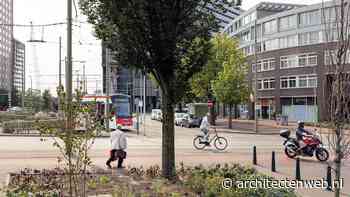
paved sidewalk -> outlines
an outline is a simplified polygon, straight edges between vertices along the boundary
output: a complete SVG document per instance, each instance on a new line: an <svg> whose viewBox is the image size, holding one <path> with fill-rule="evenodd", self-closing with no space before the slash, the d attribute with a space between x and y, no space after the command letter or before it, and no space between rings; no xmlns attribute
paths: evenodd
<svg viewBox="0 0 350 197"><path fill-rule="evenodd" d="M278 125L275 120L258 120L258 133L261 134L279 134L280 129L289 129L293 132L297 127L297 122L289 122L287 126ZM233 119L232 122L232 132L237 132L238 129L241 132L256 134L255 129L255 120L254 120ZM227 119L219 118L221 119L217 119L216 124L219 129L226 131L230 131L230 129L228 129L228 119L226 118ZM326 134L332 131L328 128L324 128L316 126L305 126L306 129L312 131L316 130L321 133Z"/></svg>

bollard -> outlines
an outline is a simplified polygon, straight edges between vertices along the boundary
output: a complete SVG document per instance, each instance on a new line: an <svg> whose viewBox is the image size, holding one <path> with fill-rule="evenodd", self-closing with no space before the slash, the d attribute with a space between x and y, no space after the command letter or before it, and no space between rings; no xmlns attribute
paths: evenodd
<svg viewBox="0 0 350 197"><path fill-rule="evenodd" d="M256 153L257 155L256 150L256 146L254 146L253 149L253 165L257 165L257 156Z"/></svg>
<svg viewBox="0 0 350 197"><path fill-rule="evenodd" d="M331 191L332 191L332 171L331 173L332 169L331 166L328 166L327 169L326 182L327 180L327 186L326 190Z"/></svg>
<svg viewBox="0 0 350 197"><path fill-rule="evenodd" d="M272 172L276 172L275 158L275 153L276 152L272 151L272 156L271 169Z"/></svg>
<svg viewBox="0 0 350 197"><path fill-rule="evenodd" d="M295 179L297 180L301 180L300 165L300 158L297 158L296 161L296 170Z"/></svg>

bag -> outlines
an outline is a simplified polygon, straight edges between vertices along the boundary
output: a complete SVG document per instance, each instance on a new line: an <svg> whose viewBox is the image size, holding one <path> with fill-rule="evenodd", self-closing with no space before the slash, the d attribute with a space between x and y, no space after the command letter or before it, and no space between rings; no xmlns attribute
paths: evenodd
<svg viewBox="0 0 350 197"><path fill-rule="evenodd" d="M116 150L115 154L115 158L119 158L124 159L126 158L127 154L125 151L121 150Z"/></svg>
<svg viewBox="0 0 350 197"><path fill-rule="evenodd" d="M126 158L126 152L125 151L121 149L120 145L120 141L121 137L119 139L119 148L120 149L116 150L115 154L115 158L119 158L124 159Z"/></svg>

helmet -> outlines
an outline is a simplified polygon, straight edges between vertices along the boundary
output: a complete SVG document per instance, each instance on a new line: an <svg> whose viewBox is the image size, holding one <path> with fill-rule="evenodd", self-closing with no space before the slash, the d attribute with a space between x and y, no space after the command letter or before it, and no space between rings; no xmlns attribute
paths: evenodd
<svg viewBox="0 0 350 197"><path fill-rule="evenodd" d="M302 121L298 121L298 127L299 127L303 128L304 126L304 122Z"/></svg>

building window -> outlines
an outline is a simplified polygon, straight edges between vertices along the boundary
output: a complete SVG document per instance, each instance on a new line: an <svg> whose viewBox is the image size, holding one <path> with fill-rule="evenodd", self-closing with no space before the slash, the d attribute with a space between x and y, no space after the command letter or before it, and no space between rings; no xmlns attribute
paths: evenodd
<svg viewBox="0 0 350 197"><path fill-rule="evenodd" d="M306 88L307 86L307 81L308 83L307 76L300 76L299 79L299 87L302 88Z"/></svg>
<svg viewBox="0 0 350 197"><path fill-rule="evenodd" d="M257 86L258 90L270 90L275 88L275 79L271 78L272 79L258 79L258 81Z"/></svg>
<svg viewBox="0 0 350 197"><path fill-rule="evenodd" d="M280 57L280 68L283 69L297 67L297 56L282 56L284 57Z"/></svg>
<svg viewBox="0 0 350 197"><path fill-rule="evenodd" d="M308 86L309 88L316 87L317 87L317 76L308 76Z"/></svg>
<svg viewBox="0 0 350 197"><path fill-rule="evenodd" d="M315 25L320 23L320 17L319 10L313 10L315 11L306 12L299 14L299 23L301 27L312 25Z"/></svg>
<svg viewBox="0 0 350 197"><path fill-rule="evenodd" d="M297 87L296 84L296 77L292 76L294 77L281 77L280 81L281 83L281 89L291 88L295 88Z"/></svg>
<svg viewBox="0 0 350 197"><path fill-rule="evenodd" d="M291 29L296 28L297 24L297 19L296 15L290 15L292 16L287 16L279 19L279 30L282 31Z"/></svg>
<svg viewBox="0 0 350 197"><path fill-rule="evenodd" d="M296 88L297 87L296 84L296 77L289 77L288 81L289 79L289 88Z"/></svg>
<svg viewBox="0 0 350 197"><path fill-rule="evenodd" d="M281 83L281 89L288 88L288 78L284 77L283 78L282 77L280 81Z"/></svg>
<svg viewBox="0 0 350 197"><path fill-rule="evenodd" d="M264 30L264 34L271 34L277 32L277 20L272 20L268 22L265 22L263 25Z"/></svg>
<svg viewBox="0 0 350 197"><path fill-rule="evenodd" d="M279 48L285 48L297 46L297 35L292 35L288 36L279 38Z"/></svg>
<svg viewBox="0 0 350 197"><path fill-rule="evenodd" d="M280 81L281 83L281 89L294 88L312 88L317 87L317 76L313 75L306 75L304 76L297 76L281 77Z"/></svg>
<svg viewBox="0 0 350 197"><path fill-rule="evenodd" d="M243 17L243 26L248 24L255 20L256 20L256 12L253 12Z"/></svg>
<svg viewBox="0 0 350 197"><path fill-rule="evenodd" d="M257 68L257 72L270 71L275 69L275 59L273 58L269 58L271 59L267 59L259 60L257 63L257 67L254 65L256 64L252 64L252 72L255 72L256 69Z"/></svg>
<svg viewBox="0 0 350 197"><path fill-rule="evenodd" d="M320 38L319 33L321 32L315 31L314 32L310 32L299 34L299 45L301 46L303 45L316 44L320 42Z"/></svg>
<svg viewBox="0 0 350 197"><path fill-rule="evenodd" d="M317 64L317 55L315 54L303 54L299 55L295 55L285 56L280 57L280 68L283 69L301 67L312 66L316 66Z"/></svg>
<svg viewBox="0 0 350 197"><path fill-rule="evenodd" d="M278 49L278 43L279 45L278 41L280 40L276 39L271 39L273 40L268 40L263 42L262 50L265 51L273 50Z"/></svg>
<svg viewBox="0 0 350 197"><path fill-rule="evenodd" d="M250 31L245 31L247 32L243 32L241 36L241 41L245 42L246 41L250 41L251 39L251 35Z"/></svg>
<svg viewBox="0 0 350 197"><path fill-rule="evenodd" d="M323 9L323 13L324 15L322 17L325 22L334 22L336 19L336 8L334 7L331 7Z"/></svg>

